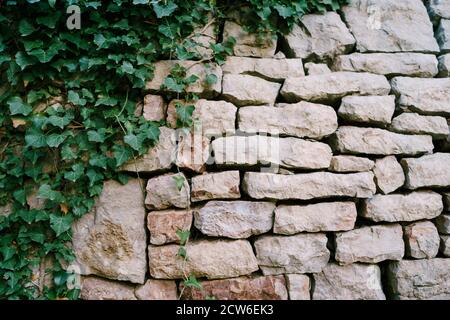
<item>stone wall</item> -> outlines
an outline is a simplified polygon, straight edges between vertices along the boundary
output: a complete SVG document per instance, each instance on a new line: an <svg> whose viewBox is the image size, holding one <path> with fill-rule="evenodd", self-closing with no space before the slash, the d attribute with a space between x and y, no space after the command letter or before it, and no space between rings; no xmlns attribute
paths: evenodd
<svg viewBox="0 0 450 320"><path fill-rule="evenodd" d="M82 274L82 299L177 299L181 292L184 299L333 299L450 299L450 1L446 0L353 0L340 12L305 16L290 34L260 43L240 27L238 20L225 22L222 39L233 36L238 40L233 55L221 66L188 61L180 62L202 80L188 89L201 97L195 104L193 133L175 130L177 121L176 102L184 103L161 89L162 81L176 61L157 62L154 79L147 84L148 93L139 111L149 120L167 120L168 127L161 129L161 142L142 158L123 167L133 178L125 186L112 181L107 182L94 210L74 225L73 245L77 256L76 270ZM185 261L178 254L180 246L177 230L191 230L191 237L186 247L189 259ZM183 288L182 277L195 274L204 289ZM209 86L203 81L212 72L220 81Z"/></svg>

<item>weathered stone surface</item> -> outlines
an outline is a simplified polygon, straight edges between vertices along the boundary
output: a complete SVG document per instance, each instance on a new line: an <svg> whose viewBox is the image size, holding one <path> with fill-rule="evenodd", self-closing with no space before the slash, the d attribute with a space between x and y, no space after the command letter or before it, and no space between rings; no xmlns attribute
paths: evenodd
<svg viewBox="0 0 450 320"><path fill-rule="evenodd" d="M300 77L305 75L304 73L302 59L284 59L262 58L236 57L230 55L226 60L222 67L224 73L239 74L246 74L263 78L267 80L281 82L288 77Z"/></svg>
<svg viewBox="0 0 450 320"><path fill-rule="evenodd" d="M318 102L334 102L347 95L389 95L391 88L385 76L366 73L344 72L336 72L327 74L309 76L297 78L291 77L286 79L280 93L289 102L297 102L303 100Z"/></svg>
<svg viewBox="0 0 450 320"><path fill-rule="evenodd" d="M287 300L288 294L284 277L282 275L278 276L268 276L246 277L240 277L236 278L219 280L201 281L202 290L191 288L186 288L183 293L183 298L190 300L204 300L208 297L213 297L218 300Z"/></svg>
<svg viewBox="0 0 450 320"><path fill-rule="evenodd" d="M450 54L446 54L441 56L438 58L438 64L439 72L438 76L441 77L450 77Z"/></svg>
<svg viewBox="0 0 450 320"><path fill-rule="evenodd" d="M179 245L174 244L162 246L156 246L150 245L148 248L150 273L152 277L160 279L178 279L183 278L185 274L193 275L197 277L205 277L209 279L218 279L234 277L250 274L258 269L257 261L249 242L245 240L200 240L188 242L186 248L189 260L185 262L183 258L178 255Z"/></svg>
<svg viewBox="0 0 450 320"><path fill-rule="evenodd" d="M179 230L185 231L190 230L193 218L191 210L164 210L160 211L152 211L148 213L147 220L147 226L150 233L150 244L160 245L172 242L179 242L179 236L175 233Z"/></svg>
<svg viewBox="0 0 450 320"><path fill-rule="evenodd" d="M407 194L376 195L369 199L364 200L363 208L361 214L364 217L376 222L383 221L391 222L402 221L412 221L424 219L431 219L436 217L443 211L442 196L434 191L418 191Z"/></svg>
<svg viewBox="0 0 450 320"><path fill-rule="evenodd" d="M333 69L337 71L367 72L384 75L388 77L399 76L399 75L417 77L433 77L437 75L438 71L438 63L436 58L433 54L411 53L369 53L365 54L361 53L352 53L354 54L338 56L334 62Z"/></svg>
<svg viewBox="0 0 450 320"><path fill-rule="evenodd" d="M308 141L296 138L282 138L256 135L254 136L233 136L215 139L212 143L212 150L214 151L215 163L219 165L245 165L249 166L268 163L286 168L308 168L313 169L328 168L331 160L332 154L331 148L325 143Z"/></svg>
<svg viewBox="0 0 450 320"><path fill-rule="evenodd" d="M403 51L422 52L429 52L434 53L440 51L434 38L432 25L430 21L425 7L421 0L404 0L400 1L380 0L353 0L349 5L343 7L344 18L356 39L357 45L357 50L361 52L399 52Z"/></svg>
<svg viewBox="0 0 450 320"><path fill-rule="evenodd" d="M76 261L80 268L80 273L84 275L94 274L108 278L136 283L144 283L146 268L145 250L146 246L145 211L143 204L144 197L141 190L140 181L136 179L130 179L128 183L124 185L112 180L104 182L103 190L92 211L75 222L72 227L73 233L72 244L76 257Z"/></svg>
<svg viewBox="0 0 450 320"><path fill-rule="evenodd" d="M344 153L379 155L416 155L418 154L432 152L433 146L432 137L425 135L408 135L391 132L383 129L347 126L340 126L336 132L335 146L338 151Z"/></svg>
<svg viewBox="0 0 450 320"><path fill-rule="evenodd" d="M187 208L190 200L190 187L183 173L179 173L175 174L168 174L150 179L149 179L146 187L147 195L145 199L145 204L148 209L153 210L159 210L166 209L170 207L183 208ZM180 191L177 186L177 181L182 179L184 180Z"/></svg>
<svg viewBox="0 0 450 320"><path fill-rule="evenodd" d="M162 97L157 95L149 95L151 94L144 96L143 112L143 116L146 120L151 121L160 121L165 119L166 109L167 111L167 105Z"/></svg>
<svg viewBox="0 0 450 320"><path fill-rule="evenodd" d="M390 262L387 269L388 287L392 298L397 299L432 300L430 299L446 300L450 299L450 259L434 258L436 259L414 260L406 260Z"/></svg>
<svg viewBox="0 0 450 320"><path fill-rule="evenodd" d="M167 170L171 167L176 157L176 135L174 130L164 127L160 127L160 136L158 144L154 147L150 148L146 154L135 160L133 159L129 161L121 167L121 171L136 172L151 172Z"/></svg>
<svg viewBox="0 0 450 320"><path fill-rule="evenodd" d="M347 96L342 99L341 105L338 111L338 116L346 120L363 123L384 124L388 124L390 123L395 110L395 96Z"/></svg>
<svg viewBox="0 0 450 320"><path fill-rule="evenodd" d="M309 138L320 139L335 132L338 126L336 113L332 107L319 104L315 104L303 101L295 104L278 104L274 107L268 106L250 106L239 109L238 118L238 126L241 131L252 133L267 133Z"/></svg>
<svg viewBox="0 0 450 320"><path fill-rule="evenodd" d="M223 88L222 95L223 99L231 102L238 106L253 105L262 105L266 104L270 105L274 104L281 86L279 83L271 82L251 75L231 74L225 74L223 78Z"/></svg>
<svg viewBox="0 0 450 320"><path fill-rule="evenodd" d="M308 75L317 75L330 73L332 72L328 66L327 64L318 64L310 62L307 62L304 67L307 72Z"/></svg>
<svg viewBox="0 0 450 320"><path fill-rule="evenodd" d="M436 218L435 223L439 232L443 234L447 234L450 235L450 215L448 214L442 214Z"/></svg>
<svg viewBox="0 0 450 320"><path fill-rule="evenodd" d="M442 54L443 53L450 53L450 20L442 19L436 32L436 38L439 44L440 49Z"/></svg>
<svg viewBox="0 0 450 320"><path fill-rule="evenodd" d="M209 149L210 141L208 137L206 137L202 131L194 126L193 130L186 130L180 129L176 131L177 143L176 158L174 162L177 167L183 169L187 169L199 173L205 172L206 164L210 155Z"/></svg>
<svg viewBox="0 0 450 320"><path fill-rule="evenodd" d="M449 129L446 118L438 116L427 116L421 115L414 113L410 113L406 112L399 115L392 120L391 129L397 132L415 134L429 134L438 139L447 137L449 133Z"/></svg>
<svg viewBox="0 0 450 320"><path fill-rule="evenodd" d="M447 1L449 0L427 0L426 3L428 11L429 14L431 19L434 24L438 24L441 18L448 19L450 19L450 2Z"/></svg>
<svg viewBox="0 0 450 320"><path fill-rule="evenodd" d="M290 300L311 300L310 293L310 288L311 286L309 277L307 275L297 274L286 274L285 276Z"/></svg>
<svg viewBox="0 0 450 320"><path fill-rule="evenodd" d="M197 61L167 60L156 61L154 65L154 78L146 83L145 89L150 91L152 93L171 92L165 88L162 88L165 78L170 74L170 72L177 63L188 70L186 76L187 77L194 75L200 79L187 87L187 91L199 95L200 97L209 98L217 96L222 91L222 85L220 79L222 79L222 69L216 64L209 64L210 68L206 68L205 65ZM214 84L210 85L206 82L206 77L210 74L214 74L219 80Z"/></svg>
<svg viewBox="0 0 450 320"><path fill-rule="evenodd" d="M356 229L349 231L336 233L336 245L335 258L342 266L356 262L371 263L377 263L386 260L401 260L404 254L404 247L402 227L397 224L392 224L388 225L378 225Z"/></svg>
<svg viewBox="0 0 450 320"><path fill-rule="evenodd" d="M436 153L431 155L426 155L419 158L406 158L401 161L402 165L405 170L406 178L406 187L410 189L416 189L422 187L446 187L450 186L450 153Z"/></svg>
<svg viewBox="0 0 450 320"><path fill-rule="evenodd" d="M290 56L301 58L315 58L320 59L329 58L339 54L349 52L353 47L355 43L355 39L349 31L337 13L333 12L328 12L323 14L310 14L302 16L301 25L295 25L290 33L284 37L285 47Z"/></svg>
<svg viewBox="0 0 450 320"><path fill-rule="evenodd" d="M12 206L11 204L7 204L5 205L0 207L0 216L6 217L10 215L12 212Z"/></svg>
<svg viewBox="0 0 450 320"><path fill-rule="evenodd" d="M320 272L329 260L330 254L326 246L327 242L327 238L325 234L318 233L316 234L300 234L292 236L277 236L267 235L259 237L254 244L259 265L264 275L280 274L285 273L309 273Z"/></svg>
<svg viewBox="0 0 450 320"><path fill-rule="evenodd" d="M442 235L440 237L440 251L444 257L450 257L450 236Z"/></svg>
<svg viewBox="0 0 450 320"><path fill-rule="evenodd" d="M281 205L276 208L275 212L274 233L288 235L303 232L336 231L345 231L353 229L356 221L357 213L355 203L351 202L332 202L328 203L322 203L306 205Z"/></svg>
<svg viewBox="0 0 450 320"><path fill-rule="evenodd" d="M419 259L427 259L434 258L437 254L439 250L439 245L440 241L438 232L435 226L432 222L428 221L421 222L417 222L404 227L404 236L406 248L406 256Z"/></svg>
<svg viewBox="0 0 450 320"><path fill-rule="evenodd" d="M201 99L193 103L187 103L182 100L172 100L169 104L167 112L167 123L173 128L177 128L177 120L176 105L180 104L184 106L190 105L194 105L195 108L192 115L192 119L195 121L196 131L200 131L204 136L219 136L223 134L233 134L235 131L235 124L237 108L231 103L223 101L214 101Z"/></svg>
<svg viewBox="0 0 450 320"><path fill-rule="evenodd" d="M400 164L397 160L395 156L387 156L380 159L375 160L375 166L373 170L375 176L375 180L379 190L384 194L387 194L392 192L404 185L405 181L405 177L404 172Z"/></svg>
<svg viewBox="0 0 450 320"><path fill-rule="evenodd" d="M275 204L270 202L233 201L209 201L205 206L194 212L194 224L197 229L205 235L217 237L226 237L236 239L247 238L253 235L258 235L267 232L272 229Z"/></svg>
<svg viewBox="0 0 450 320"><path fill-rule="evenodd" d="M175 281L167 280L160 280L148 279L145 284L140 286L136 287L135 292L135 296L140 300L178 300L177 287Z"/></svg>
<svg viewBox="0 0 450 320"><path fill-rule="evenodd" d="M369 171L373 168L375 163L371 159L354 156L340 155L338 156L333 156L330 165L329 170L335 172L360 172Z"/></svg>
<svg viewBox="0 0 450 320"><path fill-rule="evenodd" d="M26 197L26 202L29 208L29 209L33 209L42 210L43 209L45 205L46 199L40 198L38 196L38 187L33 187L29 192Z"/></svg>
<svg viewBox="0 0 450 320"><path fill-rule="evenodd" d="M191 189L191 200L192 202L216 199L236 199L241 197L239 188L240 182L240 176L239 171L228 171L216 173L209 173L193 177L191 181L192 186Z"/></svg>
<svg viewBox="0 0 450 320"><path fill-rule="evenodd" d="M271 198L276 199L295 199L306 200L316 198L324 198L338 196L344 196L360 198L366 198L370 197L375 193L376 187L373 178L373 174L369 172L346 174L337 174L325 172L320 172L290 175L284 175L265 173L247 172L245 174L242 186L244 191L251 197L257 199Z"/></svg>
<svg viewBox="0 0 450 320"><path fill-rule="evenodd" d="M447 193L443 193L444 207L446 210L450 211L450 192L445 192Z"/></svg>
<svg viewBox="0 0 450 320"><path fill-rule="evenodd" d="M113 281L105 279L94 277L84 277L82 282L80 296L82 300L137 300L134 294L134 286L128 283Z"/></svg>
<svg viewBox="0 0 450 320"><path fill-rule="evenodd" d="M261 41L258 40L255 34L249 33L244 30L240 25L233 21L226 21L225 23L223 37L225 41L231 37L233 37L236 41L234 48L234 55L237 56L264 57L273 57L275 54L277 43L276 37L268 36Z"/></svg>
<svg viewBox="0 0 450 320"><path fill-rule="evenodd" d="M369 265L357 263L344 266L341 266L335 263L330 263L319 273L313 275L315 283L313 294L313 300L385 300L386 298L382 289L380 268L376 265Z"/></svg>
<svg viewBox="0 0 450 320"><path fill-rule="evenodd" d="M199 59L212 59L214 55L213 56L213 51L210 46L210 44L216 44L218 35L217 33L218 27L217 23L211 21L215 18L213 18L212 14L208 14L208 21L207 25L203 25L199 26L194 29L192 38L191 39L197 44L192 47L187 48L188 52L196 54Z"/></svg>
<svg viewBox="0 0 450 320"><path fill-rule="evenodd" d="M445 78L439 79L426 79L402 77L394 77L391 82L393 93L398 96L398 102L400 106L406 109L423 114L438 115L443 115L450 116L450 104L446 101L450 101L450 79Z"/></svg>

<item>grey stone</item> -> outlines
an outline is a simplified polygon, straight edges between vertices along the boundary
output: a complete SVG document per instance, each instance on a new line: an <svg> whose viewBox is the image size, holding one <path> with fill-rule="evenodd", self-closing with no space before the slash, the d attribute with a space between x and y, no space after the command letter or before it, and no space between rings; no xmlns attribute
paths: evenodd
<svg viewBox="0 0 450 320"><path fill-rule="evenodd" d="M435 226L432 222L426 221L421 221L408 225L404 227L404 234L406 249L406 256L418 259L428 259L436 257L439 250L440 238L437 230Z"/></svg>
<svg viewBox="0 0 450 320"><path fill-rule="evenodd" d="M396 132L412 134L428 134L432 136L436 139L444 139L450 134L449 129L446 118L438 116L427 116L421 115L414 113L402 113L396 117L392 120L391 129Z"/></svg>
<svg viewBox="0 0 450 320"><path fill-rule="evenodd" d="M371 159L354 156L340 155L338 156L333 156L331 160L331 164L330 165L329 170L335 172L362 172L369 171L373 168L375 163Z"/></svg>
<svg viewBox="0 0 450 320"><path fill-rule="evenodd" d="M310 279L307 275L297 274L286 274L286 283L289 294L290 300L311 300L310 293L310 289L311 285L310 283Z"/></svg>
<svg viewBox="0 0 450 320"><path fill-rule="evenodd" d="M439 44L440 49L442 54L443 53L450 53L450 20L442 19L436 32L436 38Z"/></svg>
<svg viewBox="0 0 450 320"><path fill-rule="evenodd" d="M428 12L434 24L437 25L441 18L448 19L450 19L450 2L447 1L449 0L428 0L425 2L427 6Z"/></svg>
<svg viewBox="0 0 450 320"><path fill-rule="evenodd" d="M150 179L149 179L146 187L147 195L145 199L145 204L148 209L153 210L160 210L172 207L181 208L186 208L189 206L190 198L190 188L186 178L183 173L178 173L176 174L168 174ZM178 188L178 180L181 181L181 189Z"/></svg>
<svg viewBox="0 0 450 320"><path fill-rule="evenodd" d="M439 232L443 234L445 234L450 235L450 215L448 214L442 214L436 218L435 223Z"/></svg>
<svg viewBox="0 0 450 320"><path fill-rule="evenodd" d="M446 54L439 56L438 60L439 64L438 63L439 72L438 76L441 77L450 77L450 54Z"/></svg>
<svg viewBox="0 0 450 320"><path fill-rule="evenodd" d="M352 121L360 123L378 124L382 124L382 125L391 123L391 120L395 110L395 96L347 96L342 99L341 105L338 111L338 116L348 121Z"/></svg>
<svg viewBox="0 0 450 320"><path fill-rule="evenodd" d="M375 160L375 166L373 170L375 176L375 180L378 187L383 194L387 194L392 192L404 185L405 181L405 177L404 172L400 164L397 160L395 156L387 156L380 159Z"/></svg>
<svg viewBox="0 0 450 320"><path fill-rule="evenodd" d="M444 257L450 257L450 236L446 235L441 235L440 238L440 251Z"/></svg>
<svg viewBox="0 0 450 320"><path fill-rule="evenodd" d="M415 189L423 187L446 187L450 186L450 153L436 153L431 155L426 155L419 158L404 158L401 162L406 174L406 187L410 189Z"/></svg>
<svg viewBox="0 0 450 320"><path fill-rule="evenodd" d="M327 64L318 64L310 62L309 62L304 65L305 69L308 75L317 75L330 73L332 72L328 66Z"/></svg>

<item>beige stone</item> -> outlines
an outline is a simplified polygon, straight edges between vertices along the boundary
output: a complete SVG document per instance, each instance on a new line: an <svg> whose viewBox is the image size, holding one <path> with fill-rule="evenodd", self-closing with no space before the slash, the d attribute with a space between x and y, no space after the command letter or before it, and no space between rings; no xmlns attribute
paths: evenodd
<svg viewBox="0 0 450 320"><path fill-rule="evenodd" d="M129 284L130 283L118 282L109 280L95 277L84 277L81 287L80 298L83 300L137 300L134 294L134 286Z"/></svg>
<svg viewBox="0 0 450 320"><path fill-rule="evenodd" d="M362 172L369 171L373 168L375 163L371 160L367 158L357 157L358 156L341 155L332 157L330 165L329 170L335 172Z"/></svg>
<svg viewBox="0 0 450 320"><path fill-rule="evenodd" d="M450 153L436 153L431 155L426 155L419 158L406 158L401 161L402 165L405 170L406 178L406 187L409 189L415 189L423 187L446 187L450 186Z"/></svg>
<svg viewBox="0 0 450 320"><path fill-rule="evenodd" d="M325 198L339 196L344 196L360 198L367 198L373 196L376 188L373 179L373 174L369 172L346 174L337 174L325 172L320 172L288 175L265 173L247 172L245 174L242 186L244 191L251 197L257 199L271 198L272 199L292 199L307 200L317 198Z"/></svg>
<svg viewBox="0 0 450 320"><path fill-rule="evenodd" d="M378 225L367 227L363 227L349 231L336 233L335 243L336 243L335 259L342 265L347 265L355 262L372 263L377 263L386 260L401 260L404 255L404 247L402 227L398 224L391 224L387 225Z"/></svg>
<svg viewBox="0 0 450 320"><path fill-rule="evenodd" d="M338 111L338 116L346 120L361 123L380 124L382 125L391 123L391 120L395 110L395 96L347 96L342 99L341 105Z"/></svg>
<svg viewBox="0 0 450 320"><path fill-rule="evenodd" d="M437 75L438 71L438 63L436 58L433 54L411 53L369 53L365 54L361 53L353 53L349 55L338 56L334 62L333 69L337 71L367 72L384 75L388 77L399 76L426 77L431 78Z"/></svg>
<svg viewBox="0 0 450 320"><path fill-rule="evenodd" d="M427 116L421 115L414 113L402 113L396 117L392 120L391 129L396 132L412 134L428 134L432 136L437 139L441 138L445 139L449 134L449 129L446 118L438 116Z"/></svg>
<svg viewBox="0 0 450 320"><path fill-rule="evenodd" d="M425 135L408 135L391 132L383 129L347 126L340 126L336 132L336 138L334 142L337 150L343 153L378 155L416 155L433 151L433 144L431 136Z"/></svg>
<svg viewBox="0 0 450 320"><path fill-rule="evenodd" d="M101 195L96 201L94 208L74 223L72 227L73 234L72 241L72 247L76 257L76 262L80 269L80 275L96 275L111 279L121 280L136 283L144 283L146 271L146 261L145 257L146 241L144 197L141 187L141 182L137 179L130 179L127 184L122 185L118 182L111 180L105 182Z"/></svg>
<svg viewBox="0 0 450 320"><path fill-rule="evenodd" d="M436 218L435 223L439 232L443 234L445 234L450 235L450 215L448 214L442 214Z"/></svg>
<svg viewBox="0 0 450 320"><path fill-rule="evenodd" d="M135 296L140 300L178 300L177 287L175 281L167 280L160 280L148 279L145 284L140 286L136 287L135 292Z"/></svg>
<svg viewBox="0 0 450 320"><path fill-rule="evenodd" d="M199 173L201 173L205 171L210 154L209 148L210 144L209 138L204 135L202 131L194 127L192 131L180 129L176 131L177 143L176 157L174 162L177 167L183 169L187 169Z"/></svg>
<svg viewBox="0 0 450 320"><path fill-rule="evenodd" d="M310 290L311 286L310 279L307 275L297 274L286 274L285 276L290 300L311 300L310 294Z"/></svg>
<svg viewBox="0 0 450 320"><path fill-rule="evenodd" d="M174 244L162 246L155 246L151 245L148 247L149 263L149 268L151 276L158 279L179 279L183 278L185 274L197 276L197 278L204 277L211 279L219 279L235 277L250 274L258 269L257 261L249 242L245 240L200 240L189 242L186 247L186 251L189 258L186 262L182 257L178 255L179 249L179 245Z"/></svg>
<svg viewBox="0 0 450 320"><path fill-rule="evenodd" d="M274 233L288 235L304 232L337 231L345 231L353 229L357 218L357 213L355 203L351 202L332 202L328 203L322 203L306 205L281 205L276 208L275 212Z"/></svg>
<svg viewBox="0 0 450 320"><path fill-rule="evenodd" d="M216 199L236 199L241 197L239 186L240 184L240 176L239 171L227 171L215 173L208 173L193 177L191 181L192 186L191 189L191 201L193 202Z"/></svg>
<svg viewBox="0 0 450 320"><path fill-rule="evenodd" d="M304 77L292 77L286 79L280 92L284 99L289 102L297 102L303 100L315 102L323 102L332 103L337 101L347 95L388 95L391 89L387 80L384 76L366 73L344 72L337 72L333 73L318 75L312 75Z"/></svg>
<svg viewBox="0 0 450 320"><path fill-rule="evenodd" d="M0 217L7 217L13 212L12 207L13 206L9 203L3 206L0 206Z"/></svg>
<svg viewBox="0 0 450 320"><path fill-rule="evenodd" d="M223 85L222 98L238 106L255 105L272 105L274 104L281 86L279 83L271 82L251 75L235 74L225 74L223 77Z"/></svg>
<svg viewBox="0 0 450 320"><path fill-rule="evenodd" d="M440 238L440 251L442 255L446 257L450 257L450 236L446 235L441 235Z"/></svg>
<svg viewBox="0 0 450 320"><path fill-rule="evenodd" d="M268 202L236 201L210 201L205 205L194 213L194 223L196 228L202 233L209 236L218 237L226 237L236 239L247 238L253 235L257 235L268 232L272 229L275 204Z"/></svg>
<svg viewBox="0 0 450 320"><path fill-rule="evenodd" d="M395 156L387 156L380 159L376 159L375 164L373 171L375 176L375 180L379 190L384 194L387 194L392 192L404 185L405 181L405 177L404 172L400 164L397 160Z"/></svg>
<svg viewBox="0 0 450 320"><path fill-rule="evenodd" d="M290 236L281 236L265 235L258 238L254 244L259 265L264 275L280 274L287 273L309 273L320 272L329 260L330 254L326 246L327 242L327 238L325 234L319 233L314 234L301 234Z"/></svg>
<svg viewBox="0 0 450 320"><path fill-rule="evenodd" d="M296 138L283 138L255 135L253 136L233 136L215 139L212 143L212 149L214 153L214 159L215 163L222 166L227 165L238 165L251 166L259 164L270 164L287 168L306 168L313 169L328 168L331 160L332 154L331 148L325 143L308 141Z"/></svg>
<svg viewBox="0 0 450 320"><path fill-rule="evenodd" d="M295 104L278 104L274 107L268 106L250 106L239 109L238 118L238 126L241 131L252 133L267 133L285 135L299 137L307 137L315 139L320 139L329 135L335 132L338 126L336 113L332 107L302 101Z"/></svg>
<svg viewBox="0 0 450 320"><path fill-rule="evenodd" d="M193 218L192 210L164 210L160 211L152 211L147 214L147 226L150 233L150 243L156 245L160 245L172 242L179 242L179 236L177 235L177 231L190 231Z"/></svg>
<svg viewBox="0 0 450 320"><path fill-rule="evenodd" d="M150 179L149 179L146 187L147 195L145 199L145 204L148 210L162 210L171 207L182 208L186 208L189 206L190 198L190 188L186 178L183 173L179 173L175 174L168 174ZM178 189L177 184L178 179L180 181L181 189Z"/></svg>
<svg viewBox="0 0 450 320"><path fill-rule="evenodd" d="M358 263L342 266L335 263L329 263L320 273L314 274L314 283L313 300L385 300L386 298L382 289L381 276L381 272L378 265L362 264Z"/></svg>
<svg viewBox="0 0 450 320"><path fill-rule="evenodd" d="M167 111L167 105L162 97L157 95L149 95L151 94L144 96L143 112L143 116L146 120L151 121L156 121L158 122L165 119L166 109Z"/></svg>
<svg viewBox="0 0 450 320"><path fill-rule="evenodd" d="M330 73L332 72L328 66L327 64L318 64L310 62L307 62L304 67L307 72L307 75L317 75Z"/></svg>
<svg viewBox="0 0 450 320"><path fill-rule="evenodd" d="M404 235L406 250L406 256L419 259L427 259L434 258L437 254L439 250L439 246L440 240L438 232L435 226L432 222L426 221L419 222L413 223L404 227Z"/></svg>

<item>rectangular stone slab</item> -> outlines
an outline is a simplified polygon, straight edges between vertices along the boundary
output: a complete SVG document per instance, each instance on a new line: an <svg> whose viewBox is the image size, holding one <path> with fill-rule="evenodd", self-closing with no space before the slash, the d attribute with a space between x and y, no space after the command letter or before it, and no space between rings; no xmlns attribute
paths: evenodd
<svg viewBox="0 0 450 320"><path fill-rule="evenodd" d="M431 155L426 155L419 158L406 158L402 159L401 163L405 171L406 179L406 187L409 189L415 189L423 187L446 187L450 186L450 153L436 153Z"/></svg>

